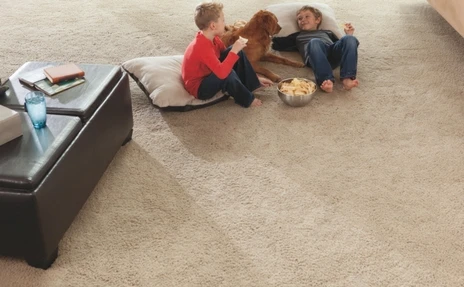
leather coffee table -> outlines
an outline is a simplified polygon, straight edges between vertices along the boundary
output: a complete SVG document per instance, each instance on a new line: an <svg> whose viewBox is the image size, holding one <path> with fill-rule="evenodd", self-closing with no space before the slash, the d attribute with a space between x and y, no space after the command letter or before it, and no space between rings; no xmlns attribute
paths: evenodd
<svg viewBox="0 0 464 287"><path fill-rule="evenodd" d="M0 254L10 256L20 256L25 258L29 265L40 268L47 269L57 257L59 243L102 175L121 146L131 140L133 121L130 88L127 74L118 66L86 64L79 65L86 73L86 82L47 99L47 126L39 131L33 128L27 115L24 111L24 96L29 90L20 84L18 78L22 73L51 64L44 62L28 62L10 77L7 84L10 88L4 97L0 97L0 104L21 113L22 119L23 136L0 146Z"/></svg>

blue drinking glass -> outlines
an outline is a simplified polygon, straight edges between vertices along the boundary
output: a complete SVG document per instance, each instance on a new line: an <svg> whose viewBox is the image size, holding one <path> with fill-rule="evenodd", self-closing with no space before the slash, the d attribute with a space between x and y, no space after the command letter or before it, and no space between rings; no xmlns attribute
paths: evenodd
<svg viewBox="0 0 464 287"><path fill-rule="evenodd" d="M34 128L38 129L42 128L46 126L46 103L44 93L38 91L34 91L26 94L25 99L25 103L28 114L34 127Z"/></svg>

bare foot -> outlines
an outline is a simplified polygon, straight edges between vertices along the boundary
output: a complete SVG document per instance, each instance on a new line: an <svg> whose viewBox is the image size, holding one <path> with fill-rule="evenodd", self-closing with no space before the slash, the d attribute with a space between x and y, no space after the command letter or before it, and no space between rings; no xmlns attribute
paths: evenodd
<svg viewBox="0 0 464 287"><path fill-rule="evenodd" d="M256 98L255 98L251 104L250 107L257 107L262 105L262 101Z"/></svg>
<svg viewBox="0 0 464 287"><path fill-rule="evenodd" d="M333 90L333 82L330 80L326 80L321 84L320 88L324 91L328 93L331 93Z"/></svg>
<svg viewBox="0 0 464 287"><path fill-rule="evenodd" d="M342 80L343 85L345 90L350 90L354 87L357 87L359 85L359 81L357 79L353 80L349 78L346 78Z"/></svg>

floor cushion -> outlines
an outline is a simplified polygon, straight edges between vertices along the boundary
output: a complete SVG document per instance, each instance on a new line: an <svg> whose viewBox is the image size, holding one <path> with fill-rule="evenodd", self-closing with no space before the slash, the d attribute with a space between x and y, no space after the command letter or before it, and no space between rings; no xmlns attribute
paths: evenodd
<svg viewBox="0 0 464 287"><path fill-rule="evenodd" d="M312 2L296 2L292 3L286 3L269 5L265 9L275 14L277 18L282 29L275 37L284 37L296 32L300 30L299 29L296 18L296 14L299 9L305 5L311 6L321 11L322 15L322 21L320 25L319 29L324 30L329 30L333 32L340 39L344 34L340 28L340 23L338 23L335 17L335 14L332 8L326 4L322 3Z"/></svg>
<svg viewBox="0 0 464 287"><path fill-rule="evenodd" d="M123 69L131 76L141 89L151 100L153 105L164 110L187 111L212 105L229 97L220 91L212 98L208 100L200 100L191 95L185 90L181 76L181 67L183 59L183 55L172 55L174 56L142 57L129 60L122 64Z"/></svg>

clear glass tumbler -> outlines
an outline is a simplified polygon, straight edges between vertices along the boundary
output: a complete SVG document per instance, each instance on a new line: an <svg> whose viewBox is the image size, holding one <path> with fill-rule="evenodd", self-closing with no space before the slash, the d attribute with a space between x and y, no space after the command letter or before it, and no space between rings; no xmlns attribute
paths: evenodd
<svg viewBox="0 0 464 287"><path fill-rule="evenodd" d="M34 91L26 94L25 99L25 104L27 112L35 129L39 129L46 126L46 104L45 97L44 93L38 91Z"/></svg>

